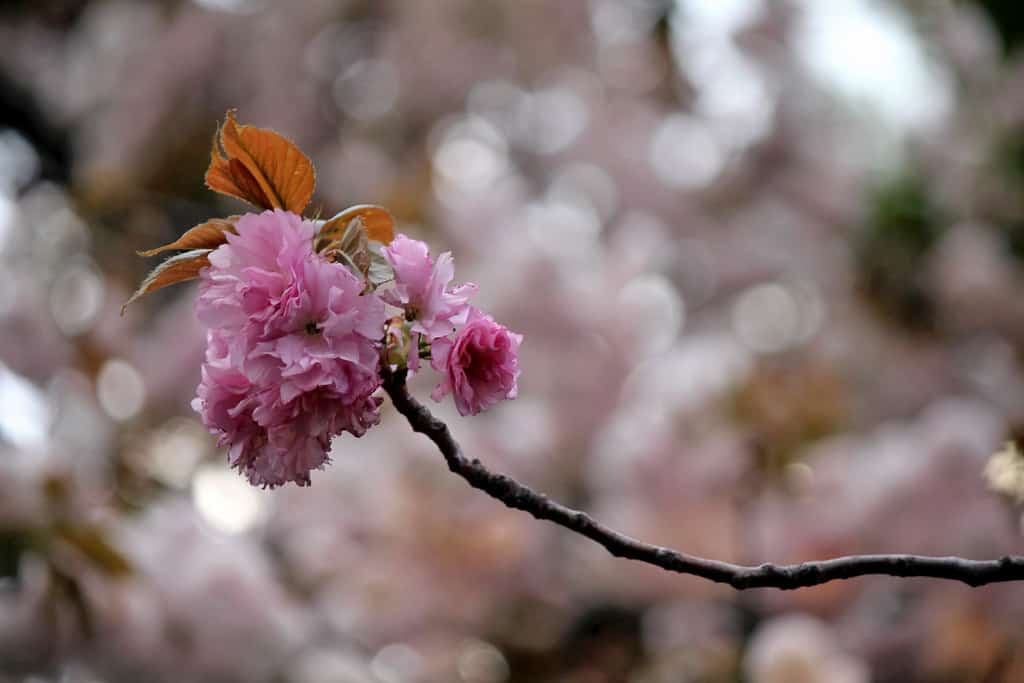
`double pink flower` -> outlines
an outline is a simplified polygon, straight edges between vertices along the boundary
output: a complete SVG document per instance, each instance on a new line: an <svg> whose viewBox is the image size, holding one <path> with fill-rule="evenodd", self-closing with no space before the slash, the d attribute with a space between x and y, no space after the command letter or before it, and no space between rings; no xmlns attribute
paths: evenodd
<svg viewBox="0 0 1024 683"><path fill-rule="evenodd" d="M466 324L453 337L436 339L431 345L432 367L445 375L430 396L437 402L449 393L453 394L456 407L462 416L476 414L502 400L515 398L517 394L517 382L520 372L516 355L523 336L511 332L477 309L471 308Z"/></svg>
<svg viewBox="0 0 1024 683"><path fill-rule="evenodd" d="M411 330L414 334L419 334L429 341L448 335L458 325L465 323L469 310L468 300L479 290L475 284L467 283L456 287L448 288L454 276L454 263L450 252L441 253L436 263L430 258L428 246L424 242L399 234L382 252L395 273L395 287L380 294L389 303L404 310L407 318L412 321Z"/></svg>
<svg viewBox="0 0 1024 683"><path fill-rule="evenodd" d="M313 249L316 225L288 212L277 210L242 216L226 242L209 255L210 266L202 271L197 315L209 328L206 358L194 405L208 428L229 448L229 461L256 485L272 487L290 482L308 486L311 472L327 463L332 438L345 431L359 437L379 420L380 355L389 330L386 303L403 310L405 332L398 337L411 340L403 354L410 369L418 369L421 340L431 351L431 365L444 376L432 395L436 401L451 392L461 415L475 414L504 398L515 398L519 372L516 354L521 338L468 304L476 285L449 286L455 273L450 252L433 261L425 244L400 234L382 253L394 272L394 285L377 293L344 265L327 259Z"/></svg>
<svg viewBox="0 0 1024 683"><path fill-rule="evenodd" d="M322 258L311 247L316 226L290 213L278 210L244 216L237 222L236 233L210 255L210 268L203 270L196 314L210 328L207 355L194 407L229 450L229 460L255 484L272 487L291 481L308 486L310 472L327 463L331 439L345 430L359 437L378 420L380 399L372 396L380 385L378 344L387 318L383 302L374 294L362 294L363 283L345 267Z"/></svg>
<svg viewBox="0 0 1024 683"><path fill-rule="evenodd" d="M410 368L414 370L418 367L420 337L431 346L431 367L444 374L444 378L431 395L436 402L452 392L459 413L464 416L478 413L501 400L515 398L519 373L517 351L522 338L468 304L469 299L477 290L477 285L469 283L449 289L455 270L450 252L442 253L434 263L425 243L399 234L383 253L395 272L395 288L381 294L387 302L404 309L412 333L408 355Z"/></svg>

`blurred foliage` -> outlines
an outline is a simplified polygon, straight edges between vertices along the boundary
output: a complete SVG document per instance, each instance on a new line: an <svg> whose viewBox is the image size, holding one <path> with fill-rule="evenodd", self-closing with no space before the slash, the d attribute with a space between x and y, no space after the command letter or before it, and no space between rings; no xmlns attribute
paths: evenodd
<svg viewBox="0 0 1024 683"><path fill-rule="evenodd" d="M773 478L782 475L787 464L799 460L803 449L834 432L842 426L846 412L842 382L833 369L825 365L804 359L781 359L759 363L747 382L737 388L730 398L732 411L735 417L749 432L760 474Z"/></svg>
<svg viewBox="0 0 1024 683"><path fill-rule="evenodd" d="M973 0L990 18L1000 37L1004 51L1008 54L1017 50L1024 39L1024 5L1018 0Z"/></svg>
<svg viewBox="0 0 1024 683"><path fill-rule="evenodd" d="M1001 237L1004 241L1008 252L1024 265L1024 124L1012 129L1000 138L993 154L995 158L992 171L992 182L996 191L1002 195L992 218Z"/></svg>
<svg viewBox="0 0 1024 683"><path fill-rule="evenodd" d="M71 144L69 131L53 124L41 105L28 89L7 74L0 67L0 132L7 127L18 132L31 144L39 156L40 164L40 178L65 183L70 179L71 159Z"/></svg>
<svg viewBox="0 0 1024 683"><path fill-rule="evenodd" d="M90 0L5 0L0 3L0 18L5 15L18 16L32 15L48 25L54 27L66 27L76 22L90 3Z"/></svg>
<svg viewBox="0 0 1024 683"><path fill-rule="evenodd" d="M924 267L926 257L942 235L945 225L923 175L909 170L903 174L883 182L875 189L869 199L865 223L858 236L857 255L863 284L868 295L882 311L911 329L926 330L934 325L935 303L924 282Z"/></svg>
<svg viewBox="0 0 1024 683"><path fill-rule="evenodd" d="M21 557L27 546L24 533L16 528L8 530L0 530L0 581L7 579L17 579L18 577Z"/></svg>

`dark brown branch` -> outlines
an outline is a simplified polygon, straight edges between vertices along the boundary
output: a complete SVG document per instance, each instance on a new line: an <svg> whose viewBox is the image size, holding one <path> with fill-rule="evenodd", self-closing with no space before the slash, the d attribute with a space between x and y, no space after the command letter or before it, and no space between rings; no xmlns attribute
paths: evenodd
<svg viewBox="0 0 1024 683"><path fill-rule="evenodd" d="M465 457L446 425L409 394L404 369L394 373L384 370L384 387L399 413L407 419L413 430L424 434L439 448L451 471L463 477L472 487L482 490L511 508L523 510L538 519L547 520L587 537L601 545L614 556L640 561L674 572L693 575L741 589L766 587L792 589L814 586L838 579L847 579L867 575L885 575L901 577L928 577L960 581L971 586L1024 579L1024 556L1005 556L997 560L980 561L954 557L937 557L906 555L860 555L788 565L743 566L689 555L667 548L646 544L602 525L587 514L564 506L504 475L491 472L477 460Z"/></svg>

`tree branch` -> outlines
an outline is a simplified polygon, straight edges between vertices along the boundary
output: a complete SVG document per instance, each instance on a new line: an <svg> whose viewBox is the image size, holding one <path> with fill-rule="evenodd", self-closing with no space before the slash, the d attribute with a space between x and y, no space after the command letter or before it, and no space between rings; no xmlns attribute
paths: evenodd
<svg viewBox="0 0 1024 683"><path fill-rule="evenodd" d="M476 459L469 459L462 452L445 423L435 417L407 391L405 370L393 372L385 367L383 386L399 413L405 417L415 432L423 433L437 446L452 472L462 477L473 487L483 491L511 508L522 510L541 520L548 520L597 542L614 556L640 561L674 572L693 575L741 589L766 587L792 589L814 586L838 579L847 579L867 575L885 575L901 577L928 577L960 581L971 586L1000 582L1024 580L1024 556L1005 556L997 560L980 561L961 558L905 555L864 555L778 566L769 563L756 566L745 566L693 556L667 548L644 543L602 525L584 512L571 509L534 491L506 475L491 472Z"/></svg>

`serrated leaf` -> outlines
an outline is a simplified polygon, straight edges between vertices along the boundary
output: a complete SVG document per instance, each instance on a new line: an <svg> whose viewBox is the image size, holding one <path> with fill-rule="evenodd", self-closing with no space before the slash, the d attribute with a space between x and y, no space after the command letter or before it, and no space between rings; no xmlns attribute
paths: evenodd
<svg viewBox="0 0 1024 683"><path fill-rule="evenodd" d="M146 257L172 250L213 249L227 241L227 233L235 233L235 224L240 217L235 215L226 218L214 218L195 226L187 231L175 241L157 248L136 252L140 256Z"/></svg>
<svg viewBox="0 0 1024 683"><path fill-rule="evenodd" d="M236 183L229 160L223 156L219 145L220 131L220 125L214 133L211 151L211 161L204 178L206 186L211 190L232 196L245 201L250 201L247 195Z"/></svg>
<svg viewBox="0 0 1024 683"><path fill-rule="evenodd" d="M345 241L350 228L355 224L355 229L362 230L367 239L386 245L394 239L394 217L385 208L375 205L357 205L345 209L326 221L320 228L316 241L316 245L319 250L336 241Z"/></svg>
<svg viewBox="0 0 1024 683"><path fill-rule="evenodd" d="M299 214L305 209L312 195L315 184L315 172L311 162L294 143L272 130L237 124L234 110L229 110L214 139L210 165L206 174L206 184L210 189L239 198L265 209L280 208Z"/></svg>
<svg viewBox="0 0 1024 683"><path fill-rule="evenodd" d="M128 301L122 306L121 313L123 315L127 307L136 300L149 293L167 286L196 278L201 270L209 264L208 256L213 249L195 249L169 258L152 270Z"/></svg>

